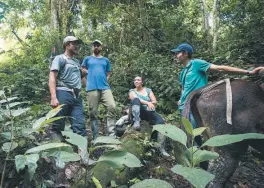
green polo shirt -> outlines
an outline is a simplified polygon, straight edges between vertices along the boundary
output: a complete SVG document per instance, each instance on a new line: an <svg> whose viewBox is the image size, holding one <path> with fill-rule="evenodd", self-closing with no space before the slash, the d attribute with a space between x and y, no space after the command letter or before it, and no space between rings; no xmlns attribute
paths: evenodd
<svg viewBox="0 0 264 188"><path fill-rule="evenodd" d="M192 59L187 65L181 72L180 75L180 83L182 87L182 92L180 100L180 104L179 109L182 110L184 106L184 104L187 98L191 92L200 88L204 86L208 83L208 77L206 73L206 72L209 68L211 65L211 64L203 60L197 59Z"/></svg>

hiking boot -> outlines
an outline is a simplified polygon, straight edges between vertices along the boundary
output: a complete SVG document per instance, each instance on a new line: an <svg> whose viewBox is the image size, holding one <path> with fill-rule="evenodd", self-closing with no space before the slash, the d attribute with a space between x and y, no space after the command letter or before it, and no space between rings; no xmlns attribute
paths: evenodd
<svg viewBox="0 0 264 188"><path fill-rule="evenodd" d="M115 119L108 117L107 118L107 135L110 136L115 136L115 126L116 122Z"/></svg>
<svg viewBox="0 0 264 188"><path fill-rule="evenodd" d="M139 121L135 121L132 127L134 130L139 131L140 129L140 122Z"/></svg>
<svg viewBox="0 0 264 188"><path fill-rule="evenodd" d="M170 155L166 152L165 148L166 144L166 138L163 134L159 133L158 132L157 139L159 152L165 157L169 157Z"/></svg>

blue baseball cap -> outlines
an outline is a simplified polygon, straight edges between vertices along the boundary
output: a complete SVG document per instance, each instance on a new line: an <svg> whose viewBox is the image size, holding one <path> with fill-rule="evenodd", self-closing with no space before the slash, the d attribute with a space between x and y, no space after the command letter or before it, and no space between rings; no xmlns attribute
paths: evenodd
<svg viewBox="0 0 264 188"><path fill-rule="evenodd" d="M181 44L177 47L176 48L171 50L171 52L176 53L178 53L184 51L188 52L190 54L194 53L193 52L193 47L190 45L186 43L183 43Z"/></svg>

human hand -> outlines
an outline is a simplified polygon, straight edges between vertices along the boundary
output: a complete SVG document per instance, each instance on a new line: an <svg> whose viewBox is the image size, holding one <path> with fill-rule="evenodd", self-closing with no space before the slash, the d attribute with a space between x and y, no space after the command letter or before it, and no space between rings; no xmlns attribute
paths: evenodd
<svg viewBox="0 0 264 188"><path fill-rule="evenodd" d="M59 102L57 98L52 98L51 101L50 105L54 108L58 106L59 104Z"/></svg>
<svg viewBox="0 0 264 188"><path fill-rule="evenodd" d="M258 71L264 70L264 67L258 67L254 69L253 70L248 72L250 75L254 74L258 74L260 72Z"/></svg>
<svg viewBox="0 0 264 188"><path fill-rule="evenodd" d="M180 106L180 99L177 103L178 106Z"/></svg>
<svg viewBox="0 0 264 188"><path fill-rule="evenodd" d="M147 109L150 111L154 111L155 109L155 107L153 103L149 102L147 105Z"/></svg>

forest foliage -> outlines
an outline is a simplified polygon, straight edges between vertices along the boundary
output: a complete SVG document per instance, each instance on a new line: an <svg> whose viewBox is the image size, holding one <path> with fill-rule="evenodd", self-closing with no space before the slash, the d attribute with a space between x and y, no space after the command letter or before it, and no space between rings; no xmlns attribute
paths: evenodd
<svg viewBox="0 0 264 188"><path fill-rule="evenodd" d="M158 111L166 116L168 121L173 121L179 117L175 114L180 93L180 88L178 77L181 67L173 58L170 50L182 42L186 42L192 44L195 50L194 57L200 58L216 64L226 64L248 69L264 63L263 51L264 47L264 1L258 0L203 0L199 1L193 0L94 0L83 1L79 0L0 0L0 90L13 106L6 107L6 101L0 101L0 106L5 110L13 110L11 118L6 118L0 114L0 132L1 142L26 136L25 141L34 139L25 133L31 129L33 123L41 117L45 117L47 112L51 110L49 97L48 82L49 67L53 55L63 54L62 43L63 38L68 35L74 35L82 40L79 50L78 58L81 62L84 57L91 54L91 42L96 39L103 41L103 54L110 59L112 66L112 72L110 83L115 99L120 107L128 103L128 91L132 86L133 78L137 75L143 76L145 85L153 90L158 100ZM30 154L32 166L32 172L36 169L35 163L39 158L37 154ZM212 81L219 79L224 75L212 74L208 78ZM15 142L14 146L25 152L22 148L25 143ZM3 151L10 153L10 148L10 143L3 145ZM22 155L15 158L25 164L26 158ZM79 158L70 148L62 152L70 152L74 158ZM22 170L24 166L17 165L17 169ZM19 118L21 112L27 114ZM84 88L81 94L85 95Z"/></svg>

